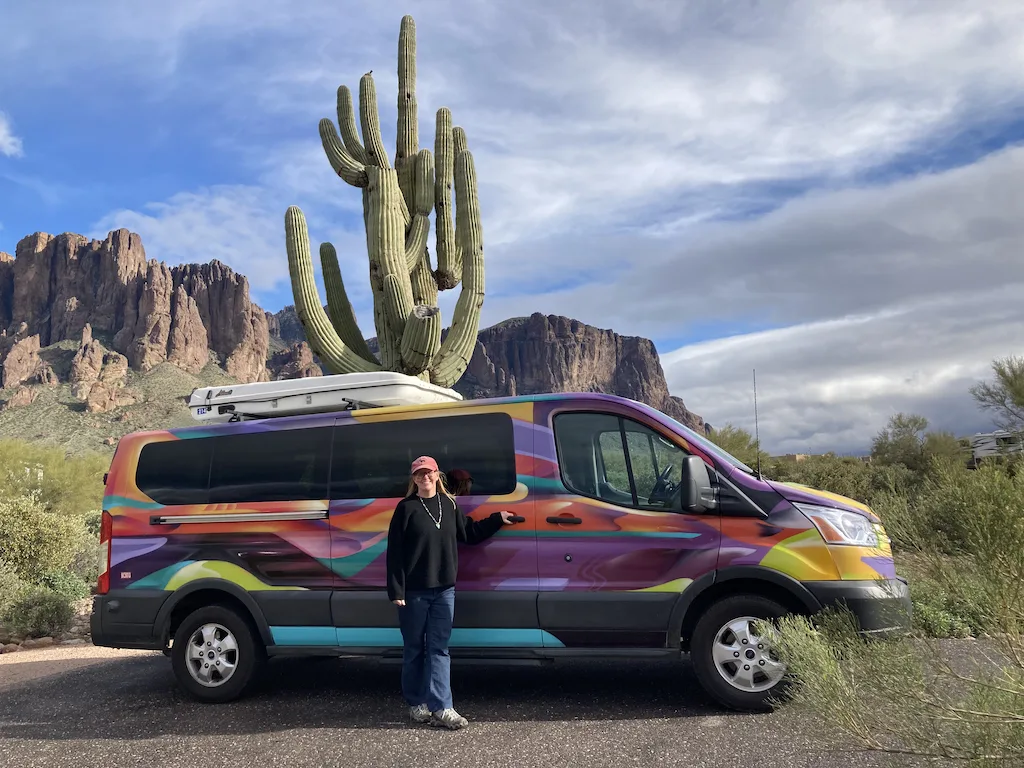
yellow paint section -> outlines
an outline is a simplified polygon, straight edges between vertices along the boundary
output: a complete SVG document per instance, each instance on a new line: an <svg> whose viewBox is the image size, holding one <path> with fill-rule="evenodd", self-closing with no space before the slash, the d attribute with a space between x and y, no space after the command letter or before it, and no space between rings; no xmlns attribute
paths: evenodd
<svg viewBox="0 0 1024 768"><path fill-rule="evenodd" d="M886 558L891 560L891 555L876 548L845 546L831 546L832 555L838 569L841 578L845 580L873 580L883 577L880 573L862 559L865 558Z"/></svg>
<svg viewBox="0 0 1024 768"><path fill-rule="evenodd" d="M682 593L693 581L693 579L687 578L681 578L669 582L648 587L631 590L627 591L636 592Z"/></svg>
<svg viewBox="0 0 1024 768"><path fill-rule="evenodd" d="M192 581L208 578L221 579L228 581L248 591L275 590L302 591L302 587L275 586L267 585L251 573L234 564L221 561L200 561L186 566L177 572L168 582L164 589L172 591Z"/></svg>
<svg viewBox="0 0 1024 768"><path fill-rule="evenodd" d="M787 539L772 547L762 560L761 565L788 575L800 581L823 580L838 580L840 576L831 552L816 529L812 528Z"/></svg>

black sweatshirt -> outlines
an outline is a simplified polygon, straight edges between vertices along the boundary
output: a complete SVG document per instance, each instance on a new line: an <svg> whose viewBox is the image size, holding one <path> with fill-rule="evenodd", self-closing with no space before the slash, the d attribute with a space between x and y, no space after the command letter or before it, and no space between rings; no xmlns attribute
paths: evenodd
<svg viewBox="0 0 1024 768"><path fill-rule="evenodd" d="M467 517L450 498L440 493L430 498L421 498L414 493L398 503L389 526L387 550L387 592L390 600L405 599L406 590L417 590L453 586L456 580L458 565L457 542L477 544L493 536L503 525L500 513L496 512L479 522ZM435 526L441 502L441 529Z"/></svg>

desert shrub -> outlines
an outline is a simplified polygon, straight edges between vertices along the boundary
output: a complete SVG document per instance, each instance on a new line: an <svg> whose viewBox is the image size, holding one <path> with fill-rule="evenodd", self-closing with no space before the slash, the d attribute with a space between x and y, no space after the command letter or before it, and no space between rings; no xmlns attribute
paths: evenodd
<svg viewBox="0 0 1024 768"><path fill-rule="evenodd" d="M34 582L46 571L67 570L72 563L87 534L82 517L47 511L37 494L0 497L0 549L9 565L25 580Z"/></svg>
<svg viewBox="0 0 1024 768"><path fill-rule="evenodd" d="M91 592L90 585L81 577L69 571L50 571L43 574L39 580L38 584L64 597L73 602L89 596Z"/></svg>
<svg viewBox="0 0 1024 768"><path fill-rule="evenodd" d="M830 724L839 740L856 749L889 753L900 764L918 765L921 758L953 761L970 766L1020 765L1024 756L1024 639L1020 634L1006 636L973 653L946 651L932 641L866 640L855 633L852 624L839 618L814 624L806 618L794 616L781 620L775 647L788 667L790 682L781 698L793 707Z"/></svg>
<svg viewBox="0 0 1024 768"><path fill-rule="evenodd" d="M36 587L22 592L9 607L2 618L3 623L10 629L20 634L34 637L58 635L67 631L72 624L74 613L70 600L65 596L43 587Z"/></svg>
<svg viewBox="0 0 1024 768"><path fill-rule="evenodd" d="M109 457L96 453L68 456L63 449L18 440L2 439L0 443L0 486L8 496L36 495L45 510L79 515L101 507L103 492L102 476L109 466Z"/></svg>
<svg viewBox="0 0 1024 768"><path fill-rule="evenodd" d="M29 585L14 569L11 565L4 560L0 560L0 620L17 598Z"/></svg>

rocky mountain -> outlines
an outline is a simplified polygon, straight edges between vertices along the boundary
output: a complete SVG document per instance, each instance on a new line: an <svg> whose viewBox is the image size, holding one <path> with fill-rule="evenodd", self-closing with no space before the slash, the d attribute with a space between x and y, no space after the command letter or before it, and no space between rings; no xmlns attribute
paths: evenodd
<svg viewBox="0 0 1024 768"><path fill-rule="evenodd" d="M32 404L44 389L67 385L89 413L102 413L130 406L142 396L129 385L141 374L168 366L192 376L226 375L231 380L245 382L324 375L306 340L293 306L270 314L251 301L247 279L218 261L172 267L146 257L140 236L123 229L111 232L103 242L68 233L55 236L36 232L18 242L15 257L0 252L0 382L4 409ZM589 326L568 318L538 314L509 320L481 331L470 366L456 388L467 398L577 390L610 392L647 403L700 430L704 421L669 393L653 342Z"/></svg>

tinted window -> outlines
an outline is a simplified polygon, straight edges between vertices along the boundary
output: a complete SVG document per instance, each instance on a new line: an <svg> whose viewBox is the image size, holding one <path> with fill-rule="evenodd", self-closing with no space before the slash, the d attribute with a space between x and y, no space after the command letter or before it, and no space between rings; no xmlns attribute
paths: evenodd
<svg viewBox="0 0 1024 768"><path fill-rule="evenodd" d="M619 505L650 509L676 508L674 495L666 492L665 484L657 481L664 474L675 486L679 482L682 460L686 454L679 448L645 426L631 420L607 414L587 413L566 413L555 416L554 426L561 476L566 487L575 492Z"/></svg>
<svg viewBox="0 0 1024 768"><path fill-rule="evenodd" d="M516 486L515 454L512 419L507 415L498 413L411 419L391 422L347 424L336 429L332 475L332 499L397 498L406 496L411 462L419 455L434 456L441 471L447 473L454 469L465 469L473 478L471 495L497 495L512 493Z"/></svg>
<svg viewBox="0 0 1024 768"><path fill-rule="evenodd" d="M222 503L327 499L331 428L323 427L218 436L209 440L214 444L212 466L210 474L210 503Z"/></svg>
<svg viewBox="0 0 1024 768"><path fill-rule="evenodd" d="M210 468L211 439L186 439L152 443L143 447L140 454L136 474L136 484L139 489L155 501L165 505L202 504L207 502L207 492Z"/></svg>

